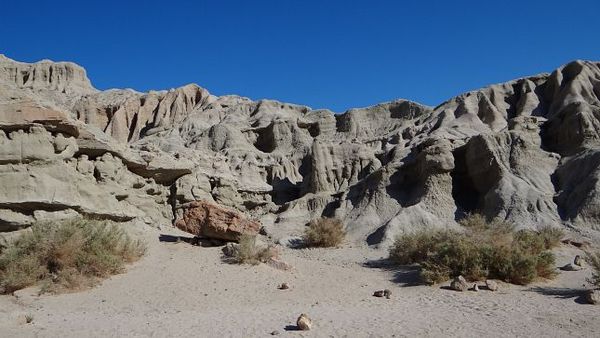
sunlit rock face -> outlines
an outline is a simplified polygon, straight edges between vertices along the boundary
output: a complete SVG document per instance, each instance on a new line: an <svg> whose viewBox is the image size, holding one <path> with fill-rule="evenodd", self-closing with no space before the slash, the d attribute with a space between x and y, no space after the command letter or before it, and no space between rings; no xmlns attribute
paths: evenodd
<svg viewBox="0 0 600 338"><path fill-rule="evenodd" d="M453 227L463 214L478 212L489 218L499 217L526 228L568 224L585 229L595 229L600 220L600 199L597 192L600 160L600 64L586 61L574 61L552 72L508 82L459 95L434 108L403 100L338 113L270 100L253 101L239 96L215 96L194 84L170 90L141 93L130 90L97 91L90 83L83 68L71 63L45 61L29 64L0 57L0 230L12 230L46 218L81 214L123 220L139 217L154 225L169 224L182 215L185 203L202 200L234 208L259 221L275 235L292 235L301 232L305 223L314 217L333 216L343 219L351 238L373 244L386 243L399 233L422 227Z"/></svg>

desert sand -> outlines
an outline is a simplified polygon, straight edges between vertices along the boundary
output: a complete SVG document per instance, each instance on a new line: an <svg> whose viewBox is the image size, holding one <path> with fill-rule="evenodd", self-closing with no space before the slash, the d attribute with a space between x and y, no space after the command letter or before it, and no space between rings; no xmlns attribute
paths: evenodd
<svg viewBox="0 0 600 338"><path fill-rule="evenodd" d="M497 292L487 290L459 292L446 289L447 283L431 286L419 285L415 270L393 268L385 264L386 251L349 243L338 249L283 249L282 258L294 267L291 271L278 270L266 265L239 265L223 263L221 247L200 247L176 239L190 236L170 226L155 229L143 224L129 224L132 230L148 242L148 251L145 257L129 267L127 272L104 281L95 288L67 294L38 296L36 288L21 290L12 295L0 295L0 331L4 337L106 337L110 336L153 337L195 336L200 337L265 337L276 331L282 336L327 337L408 337L419 336L442 337L450 336L465 337L564 337L568 336L591 337L600 335L600 323L597 319L598 307L584 304L580 291L591 272L587 269L571 272L561 271L556 280L536 282L525 287L501 283ZM556 250L558 267L569 262L580 250L564 243ZM296 331L296 317L305 312L313 321L312 331ZM387 288L393 292L390 299L372 297L374 291ZM290 289L281 291L276 287L283 282L289 283ZM25 323L27 314L33 318L32 323Z"/></svg>

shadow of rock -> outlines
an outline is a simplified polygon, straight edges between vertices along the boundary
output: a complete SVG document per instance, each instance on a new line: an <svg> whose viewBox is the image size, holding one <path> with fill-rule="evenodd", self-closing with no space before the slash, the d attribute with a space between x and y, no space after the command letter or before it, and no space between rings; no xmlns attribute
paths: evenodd
<svg viewBox="0 0 600 338"><path fill-rule="evenodd" d="M278 244L284 247L286 247L292 249L301 249L306 248L308 247L304 241L301 237L295 237L291 236L289 237L283 238L278 241Z"/></svg>
<svg viewBox="0 0 600 338"><path fill-rule="evenodd" d="M173 243L177 243L184 242L192 245L204 247L208 247L223 246L226 242L221 240L206 238L194 237L180 236L176 236L164 234L159 234L159 242Z"/></svg>
<svg viewBox="0 0 600 338"><path fill-rule="evenodd" d="M287 331L301 331L301 329L296 325L288 325L286 326L285 326L284 330Z"/></svg>
<svg viewBox="0 0 600 338"><path fill-rule="evenodd" d="M379 259L377 260L371 260L364 263L363 266L369 268L379 269L390 272L393 274L391 281L399 284L403 287L426 285L427 284L423 283L420 277L420 268L415 265L399 265L388 259Z"/></svg>
<svg viewBox="0 0 600 338"><path fill-rule="evenodd" d="M543 295L552 296L556 298L565 299L573 298L576 303L581 304L587 304L585 298L585 294L587 290L583 289L566 288L550 287L534 287L528 290L529 291L535 292Z"/></svg>

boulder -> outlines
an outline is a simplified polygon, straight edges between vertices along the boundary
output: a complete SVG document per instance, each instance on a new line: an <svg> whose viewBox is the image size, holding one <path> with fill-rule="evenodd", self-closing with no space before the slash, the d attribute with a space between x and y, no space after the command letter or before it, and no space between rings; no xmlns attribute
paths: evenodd
<svg viewBox="0 0 600 338"><path fill-rule="evenodd" d="M587 303L595 305L599 303L600 301L600 290L587 290L585 296Z"/></svg>
<svg viewBox="0 0 600 338"><path fill-rule="evenodd" d="M492 291L496 291L498 290L498 286L497 282L496 282L492 280L486 280L485 283L488 290Z"/></svg>
<svg viewBox="0 0 600 338"><path fill-rule="evenodd" d="M200 237L214 238L229 241L238 241L241 235L246 234L256 236L260 229L260 223L256 221L247 219L242 213L204 200L191 202L183 206L183 216L175 222L175 226L182 230Z"/></svg>
<svg viewBox="0 0 600 338"><path fill-rule="evenodd" d="M459 277L455 277L451 283L450 287L452 290L459 291L466 291L469 287L469 285L466 280L463 276L457 276Z"/></svg>

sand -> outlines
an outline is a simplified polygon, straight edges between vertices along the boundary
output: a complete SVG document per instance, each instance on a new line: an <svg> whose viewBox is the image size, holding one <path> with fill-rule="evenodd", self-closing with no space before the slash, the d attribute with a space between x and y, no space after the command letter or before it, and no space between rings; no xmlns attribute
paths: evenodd
<svg viewBox="0 0 600 338"><path fill-rule="evenodd" d="M387 255L384 251L349 245L339 249L285 249L282 258L294 266L294 271L282 271L266 266L231 265L221 262L221 248L193 246L187 243L167 241L183 234L174 228L156 229L137 229L148 241L148 253L143 259L129 267L127 272L104 281L95 288L67 294L38 296L35 287L0 297L0 337L183 337L265 337L276 331L282 336L327 337L412 337L416 336L443 337L451 336L466 337L529 337L600 336L599 306L584 304L580 291L591 271L563 272L553 281L539 282L526 286L517 286L500 283L500 291L458 292L445 289L445 284L433 286L415 285L415 271L387 268L378 261ZM580 250L563 244L557 251L559 265L568 263ZM295 320L302 313L307 313L314 323L312 331L296 331ZM386 288L392 291L391 299L372 297L373 292ZM276 289L282 281L291 285L289 290ZM26 324L26 314L34 319Z"/></svg>

